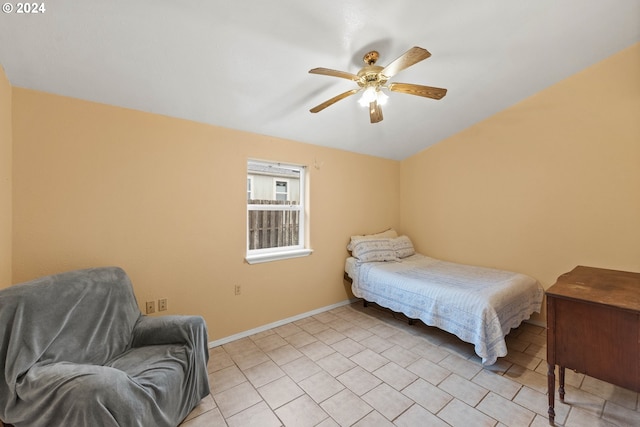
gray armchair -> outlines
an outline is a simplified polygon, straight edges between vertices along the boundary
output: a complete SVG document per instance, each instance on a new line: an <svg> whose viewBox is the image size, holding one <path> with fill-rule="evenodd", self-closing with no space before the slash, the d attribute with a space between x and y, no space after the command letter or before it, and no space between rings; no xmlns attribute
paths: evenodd
<svg viewBox="0 0 640 427"><path fill-rule="evenodd" d="M129 278L118 266L67 272L42 278L0 290L0 420L16 427L61 426L176 427L210 391L206 367L208 359L207 332L204 320L198 316L143 316L138 307Z"/></svg>

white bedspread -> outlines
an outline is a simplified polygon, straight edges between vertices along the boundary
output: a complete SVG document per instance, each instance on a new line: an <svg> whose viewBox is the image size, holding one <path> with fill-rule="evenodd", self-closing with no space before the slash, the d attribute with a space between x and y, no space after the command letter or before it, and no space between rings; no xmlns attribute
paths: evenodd
<svg viewBox="0 0 640 427"><path fill-rule="evenodd" d="M348 258L345 270L353 280L352 289L355 296L404 314L411 319L421 319L426 325L434 326L456 335L465 342L472 343L483 364L488 365L494 364L498 358L507 355L505 335L533 313L540 311L544 290L538 281L524 274L441 261L418 253L399 262L382 262L358 263L352 258Z"/></svg>

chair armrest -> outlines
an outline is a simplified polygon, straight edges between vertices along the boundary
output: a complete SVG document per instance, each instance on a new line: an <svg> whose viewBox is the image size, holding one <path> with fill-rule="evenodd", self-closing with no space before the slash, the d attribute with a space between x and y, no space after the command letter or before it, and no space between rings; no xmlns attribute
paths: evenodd
<svg viewBox="0 0 640 427"><path fill-rule="evenodd" d="M208 360L208 341L206 324L204 320L201 316L169 315L154 317L143 316L139 318L132 332L132 336L131 347L140 347L150 345L179 344L188 345L195 349L202 347L206 355L206 360Z"/></svg>

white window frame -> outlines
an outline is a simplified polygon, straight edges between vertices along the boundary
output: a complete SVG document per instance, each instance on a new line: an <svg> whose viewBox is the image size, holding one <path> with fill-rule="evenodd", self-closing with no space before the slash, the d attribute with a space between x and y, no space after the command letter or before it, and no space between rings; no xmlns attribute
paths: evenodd
<svg viewBox="0 0 640 427"><path fill-rule="evenodd" d="M249 177L248 175L247 179L247 183L250 188L247 191L247 200L252 199L253 199L254 189L254 181L253 177Z"/></svg>
<svg viewBox="0 0 640 427"><path fill-rule="evenodd" d="M265 166L284 167L299 170L299 203L296 205L254 205L247 203L246 224L246 255L245 259L249 264L253 264L307 256L314 252L307 246L307 193L306 180L307 166L268 161L248 159L247 164L252 163L260 164ZM298 244L290 246L258 249L249 249L249 210L278 210L299 211L299 225ZM288 184L287 189L289 194L290 189ZM287 178L277 180L285 181Z"/></svg>

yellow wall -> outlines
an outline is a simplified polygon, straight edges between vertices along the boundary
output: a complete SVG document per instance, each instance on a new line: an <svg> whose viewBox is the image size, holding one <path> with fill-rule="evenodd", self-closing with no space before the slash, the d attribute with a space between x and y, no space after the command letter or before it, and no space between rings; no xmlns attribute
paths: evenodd
<svg viewBox="0 0 640 427"><path fill-rule="evenodd" d="M443 259L510 269L530 274L549 287L559 275L579 265L636 271L640 271L640 43L629 48L412 157L401 162L401 226L421 251Z"/></svg>
<svg viewBox="0 0 640 427"><path fill-rule="evenodd" d="M11 285L12 268L12 173L12 89L1 65L0 68L0 288Z"/></svg>
<svg viewBox="0 0 640 427"><path fill-rule="evenodd" d="M140 306L147 300L168 297L169 312L202 314L208 323L210 341L346 300L350 295L342 280L348 237L353 233L370 232L399 224L399 162L236 131L13 87L14 188L14 242L13 283L17 283L43 275L72 269L103 265L120 265L131 275ZM246 158L266 159L309 165L311 220L310 240L314 253L308 257L254 265L244 263L246 232ZM241 295L234 296L235 284L241 285Z"/></svg>
<svg viewBox="0 0 640 427"><path fill-rule="evenodd" d="M164 297L169 298L169 313L196 313L206 316L211 341L342 301L350 296L341 278L348 235L395 227L411 236L419 251L444 259L509 269L533 275L548 288L560 274L579 264L640 271L640 60L640 45L636 45L404 161L397 162L72 99L8 86L3 74L0 78L0 155L2 169L0 230L10 231L13 213L13 267L0 267L0 288L12 274L13 284L50 273L98 265L121 265L131 275L139 302ZM309 257L256 265L244 264L246 159L250 157L309 165L311 193L311 244L315 252ZM11 252L11 238L2 240L1 251ZM242 294L234 297L233 286L242 286ZM12 262L3 253L1 262Z"/></svg>

